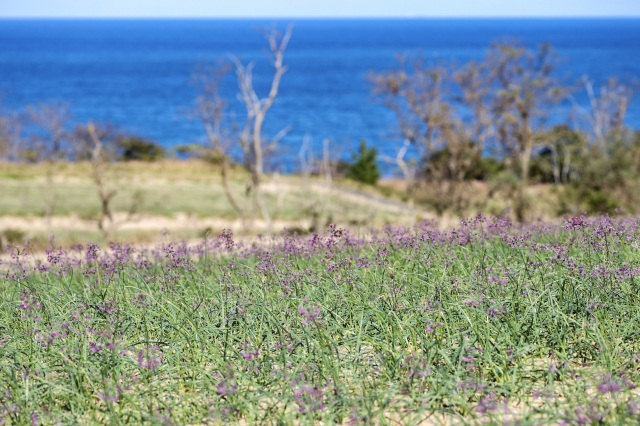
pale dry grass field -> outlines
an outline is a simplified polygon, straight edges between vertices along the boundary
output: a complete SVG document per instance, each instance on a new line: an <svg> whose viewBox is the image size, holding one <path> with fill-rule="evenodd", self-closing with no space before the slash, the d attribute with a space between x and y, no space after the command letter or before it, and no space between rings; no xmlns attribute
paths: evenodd
<svg viewBox="0 0 640 426"><path fill-rule="evenodd" d="M143 243L162 240L168 232L175 239L198 239L228 228L239 234L256 234L268 232L267 223L258 216L251 230L244 229L241 220L225 196L220 176L216 168L202 161L167 160L153 163L130 162L114 164L108 171L108 189L116 191L112 203L115 220L119 224L108 238ZM91 166L85 163L64 163L53 166L53 181L47 181L47 166L42 164L1 164L0 169L0 231L12 240L27 238L46 245L53 235L58 244L67 245L88 241L107 242L95 224L101 207L96 187L91 178ZM435 215L426 209L410 207L401 199L402 191L367 187L350 181L336 180L330 183L313 177L270 175L263 186L266 203L273 216L272 233L278 233L284 230L303 232L312 226L314 219L322 225L334 223L353 228L377 226L387 223L410 224L427 219L435 219ZM237 198L245 192L245 174L241 169L234 169L231 178L231 190ZM136 212L132 216L127 213L133 206ZM53 213L49 218L46 214L47 206Z"/></svg>

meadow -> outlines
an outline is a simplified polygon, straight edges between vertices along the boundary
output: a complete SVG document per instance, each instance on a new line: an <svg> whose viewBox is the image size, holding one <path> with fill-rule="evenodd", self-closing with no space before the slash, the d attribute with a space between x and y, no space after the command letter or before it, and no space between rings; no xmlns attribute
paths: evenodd
<svg viewBox="0 0 640 426"><path fill-rule="evenodd" d="M332 424L637 424L640 420L639 370L640 362L640 308L638 287L640 270L640 221L636 218L568 216L562 223L513 224L505 218L477 216L445 231L428 222L408 228L388 226L353 232L332 225L322 234L277 236L242 242L228 230L194 245L167 241L151 249L113 243L109 248L90 244L69 249L48 249L45 260L15 246L0 266L0 419L5 424Z"/></svg>
<svg viewBox="0 0 640 426"><path fill-rule="evenodd" d="M163 233L170 232L173 239L197 240L206 234L216 235L227 227L237 233L253 235L268 231L259 219L251 232L244 232L237 214L226 199L217 167L200 160L164 160L155 162L118 162L111 165L108 172L108 189L115 191L111 206L119 224L107 238L96 227L100 211L100 200L92 175L91 164L84 162L61 162L57 164L36 164L2 163L0 174L0 243L22 244L26 239L42 250L51 246L49 239L55 235L55 245L68 247L89 241L104 245L114 240L138 244L151 244L164 241ZM346 179L336 179L328 183L316 176L277 175L268 175L264 185L265 200L274 217L274 231L278 232L286 228L308 229L315 213L325 227L327 221L336 222L343 226L356 226L362 224L381 226L385 223L410 224L418 218L436 217L424 208L409 209L402 200L403 189L366 186ZM238 167L231 170L230 187L234 195L243 196L247 172ZM131 218L125 218L132 207L135 212ZM46 180L51 171L52 183ZM50 217L45 213L50 207Z"/></svg>

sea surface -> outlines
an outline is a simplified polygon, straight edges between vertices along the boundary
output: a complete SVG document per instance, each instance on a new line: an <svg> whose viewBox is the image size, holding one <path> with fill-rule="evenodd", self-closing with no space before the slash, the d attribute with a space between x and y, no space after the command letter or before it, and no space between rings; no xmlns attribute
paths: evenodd
<svg viewBox="0 0 640 426"><path fill-rule="evenodd" d="M518 40L532 48L548 41L554 46L560 58L558 76L570 84L587 75L597 86L613 75L626 82L640 79L640 19L485 19L285 20L28 20L0 20L0 94L4 109L15 109L42 102L63 102L69 105L75 122L95 121L112 124L129 132L154 140L168 148L204 140L204 131L193 115L196 93L191 78L199 67L233 55L245 63L255 60L254 79L259 93L266 94L272 70L267 59L268 49L261 31L274 25L294 24L293 35L284 59L289 68L282 81L280 94L267 119L266 134L273 135L286 125L291 127L271 165L283 173L298 169L298 155L304 137L318 153L323 139L329 139L331 152L335 157L348 158L363 138L381 152L391 156L402 142L398 137L394 115L373 94L367 76L372 72L394 68L397 55L421 55L426 62L464 62L481 59L492 42L507 39ZM223 89L237 115L242 113L241 105L236 103L237 85L230 79ZM636 98L629 109L628 124L640 129L640 99ZM572 104L585 107L587 100L583 91L577 90Z"/></svg>

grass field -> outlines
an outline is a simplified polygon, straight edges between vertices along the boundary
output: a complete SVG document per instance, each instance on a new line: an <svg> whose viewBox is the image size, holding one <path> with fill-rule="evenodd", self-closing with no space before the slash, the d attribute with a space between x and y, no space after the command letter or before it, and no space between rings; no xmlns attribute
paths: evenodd
<svg viewBox="0 0 640 426"><path fill-rule="evenodd" d="M71 250L49 250L46 262L17 251L4 263L0 294L0 418L7 424L319 424L637 424L640 420L640 369L640 220L633 218L569 217L563 225L540 223L514 226L505 219L477 217L444 232L428 225L380 228L360 235L332 226L324 234L240 243L227 231L194 247L168 242L152 250L116 245L101 249L91 244Z"/></svg>
<svg viewBox="0 0 640 426"><path fill-rule="evenodd" d="M131 242L158 241L162 230L168 228L174 238L197 238L207 232L219 233L223 228L234 228L235 232L240 232L240 220L225 196L218 170L209 164L199 161L165 161L151 163L115 163L107 175L109 189L117 190L111 208L122 217L134 204L136 214L105 240L97 229L96 222L100 206L96 187L92 181L90 165L85 163L59 163L52 168L53 183L47 182L47 164L0 164L0 235L7 231L36 240L40 247L47 247L49 238L53 234L58 242L69 247L78 242L92 241L106 243L113 239ZM399 223L413 223L417 217L428 217L429 213L421 209L408 209L397 195L402 192L388 189L383 193L377 188L364 186L348 181L334 181L330 186L318 178L305 179L299 176L285 176L269 175L263 185L267 205L275 220L275 232L288 228L302 229L309 226L314 211L322 214L323 220L348 225L381 225L388 222ZM231 176L231 191L239 198L245 191L246 176L242 170L234 169ZM264 225L258 222L253 233L265 231ZM51 208L51 217L46 217L47 206Z"/></svg>

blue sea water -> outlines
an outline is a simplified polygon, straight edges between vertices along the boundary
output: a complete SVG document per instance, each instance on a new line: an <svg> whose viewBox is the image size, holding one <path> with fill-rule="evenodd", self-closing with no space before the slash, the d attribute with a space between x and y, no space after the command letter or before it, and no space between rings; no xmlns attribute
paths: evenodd
<svg viewBox="0 0 640 426"><path fill-rule="evenodd" d="M274 162L283 173L297 169L299 147L306 134L317 148L325 137L330 139L333 155L347 159L362 138L386 154L394 154L399 142L393 114L372 94L367 75L373 71L394 68L397 54L422 54L426 61L463 63L473 59L481 59L490 44L496 40L515 39L533 47L547 41L555 47L561 59L560 77L571 83L586 75L598 85L612 75L626 81L640 78L640 19L443 19L321 20L293 20L293 35L284 60L290 68L282 80L281 93L267 120L266 133L273 134L283 127L291 127ZM0 20L0 94L4 108L18 108L40 102L61 101L67 103L77 123L91 120L107 123L154 140L167 147L205 140L201 124L191 118L196 92L190 81L198 66L233 54L244 62L255 61L254 79L257 89L265 94L271 73L265 42L259 31L275 24L268 20L19 20ZM629 109L628 124L640 129L640 99L636 99ZM223 92L233 100L238 88L230 81ZM576 101L585 105L586 97L578 91Z"/></svg>

